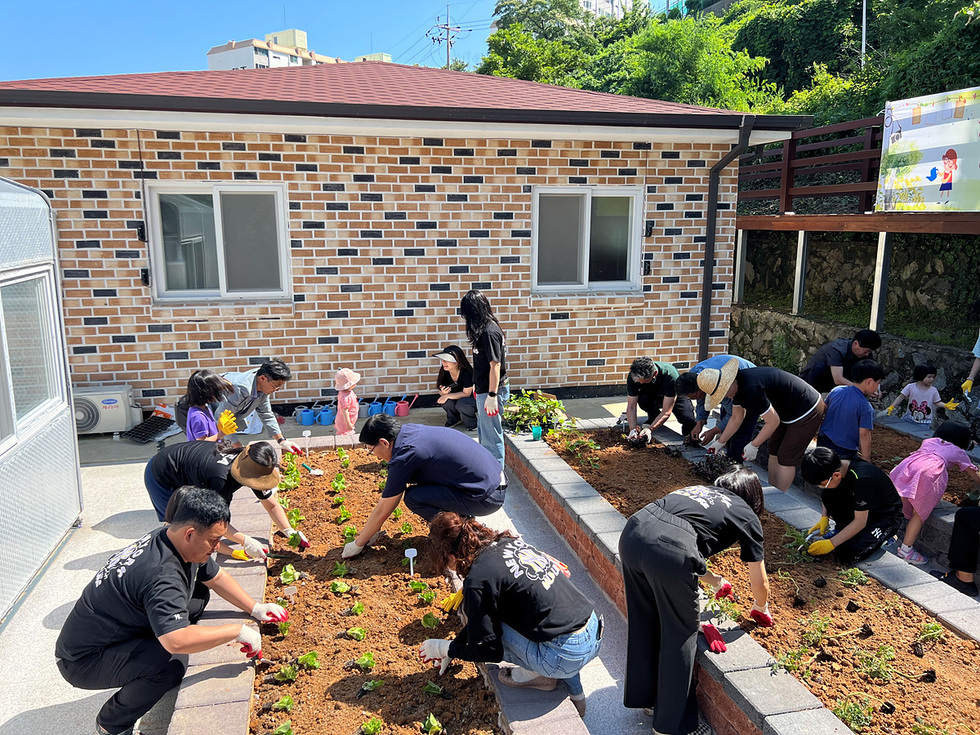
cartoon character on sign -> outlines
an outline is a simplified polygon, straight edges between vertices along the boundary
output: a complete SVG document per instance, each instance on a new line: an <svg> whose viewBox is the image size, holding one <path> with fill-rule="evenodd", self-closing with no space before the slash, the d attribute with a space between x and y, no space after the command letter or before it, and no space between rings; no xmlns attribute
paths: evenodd
<svg viewBox="0 0 980 735"><path fill-rule="evenodd" d="M949 204L952 188L953 171L958 168L956 151L953 149L949 149L942 155L943 169L942 178L939 190L940 194L939 204Z"/></svg>

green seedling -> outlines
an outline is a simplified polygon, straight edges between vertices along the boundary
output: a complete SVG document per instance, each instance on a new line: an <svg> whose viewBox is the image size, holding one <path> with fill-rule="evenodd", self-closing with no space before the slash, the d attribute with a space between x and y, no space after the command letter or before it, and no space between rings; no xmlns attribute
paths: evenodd
<svg viewBox="0 0 980 735"><path fill-rule="evenodd" d="M413 528L412 524L407 521L402 523L399 529L401 533L406 535L412 533L414 529Z"/></svg>
<svg viewBox="0 0 980 735"><path fill-rule="evenodd" d="M346 500L345 496L337 495L332 498L331 502L334 507L340 506L344 504Z"/></svg>
<svg viewBox="0 0 980 735"><path fill-rule="evenodd" d="M276 602L282 607L286 608L290 604L290 600L288 600L285 598L281 597L277 597Z"/></svg>
<svg viewBox="0 0 980 735"><path fill-rule="evenodd" d="M346 489L346 481L342 473L338 472L334 478L331 482L331 486L332 490L336 493L343 493Z"/></svg>
<svg viewBox="0 0 980 735"><path fill-rule="evenodd" d="M384 725L383 720L377 717L373 717L362 724L360 730L363 735L378 735L381 731Z"/></svg>
<svg viewBox="0 0 980 735"><path fill-rule="evenodd" d="M922 625L920 629L919 634L915 641L921 643L941 641L945 635L945 629L941 624L934 622L930 622Z"/></svg>
<svg viewBox="0 0 980 735"><path fill-rule="evenodd" d="M320 664L318 660L318 653L315 651L311 651L298 657L298 662L301 667L311 670L320 668Z"/></svg>
<svg viewBox="0 0 980 735"><path fill-rule="evenodd" d="M387 479L383 478L378 481L378 490L379 492L383 492L385 490L386 486L386 480Z"/></svg>
<svg viewBox="0 0 980 735"><path fill-rule="evenodd" d="M350 591L351 587L345 582L341 580L333 580L330 585L330 591L335 594L343 594Z"/></svg>
<svg viewBox="0 0 980 735"><path fill-rule="evenodd" d="M300 524L305 518L302 513L298 508L294 508L286 513L287 519L292 527L294 528Z"/></svg>
<svg viewBox="0 0 980 735"><path fill-rule="evenodd" d="M437 593L433 590L427 590L418 594L418 599L422 602L426 604L431 604L435 599Z"/></svg>
<svg viewBox="0 0 980 735"><path fill-rule="evenodd" d="M360 657L354 661L355 666L365 671L370 671L375 665L375 658L373 652L368 651Z"/></svg>
<svg viewBox="0 0 980 735"><path fill-rule="evenodd" d="M424 615L420 623L426 628L431 629L437 628L441 621L432 613L430 612Z"/></svg>
<svg viewBox="0 0 980 735"><path fill-rule="evenodd" d="M784 537L788 541L783 545L786 550L786 562L776 562L776 564L783 564L793 566L800 563L805 563L814 562L816 559L807 552L810 543L807 539L806 534L787 525L784 532Z"/></svg>
<svg viewBox="0 0 980 735"><path fill-rule="evenodd" d="M831 622L831 618L822 616L818 612L814 612L806 621L800 621L804 625L801 635L801 641L807 646L813 648L817 648L823 640Z"/></svg>
<svg viewBox="0 0 980 735"><path fill-rule="evenodd" d="M292 490L299 486L301 479L299 468L293 454L285 454L283 461L285 468L281 475L281 480L278 486L278 490L285 491Z"/></svg>
<svg viewBox="0 0 980 735"><path fill-rule="evenodd" d="M739 616L739 612L737 607L731 599L727 597L715 599L713 595L709 595L704 607L712 612L713 616L719 619L725 619L736 620Z"/></svg>
<svg viewBox="0 0 980 735"><path fill-rule="evenodd" d="M409 566L410 560L407 558L402 558L400 562L402 566L406 567Z"/></svg>
<svg viewBox="0 0 980 735"><path fill-rule="evenodd" d="M292 564L287 564L283 569L280 575L280 580L282 584L286 585L294 583L298 579L299 575L295 568Z"/></svg>
<svg viewBox="0 0 980 735"><path fill-rule="evenodd" d="M371 692L376 690L380 688L384 683L384 681L379 679L380 680L371 680L367 681L362 684L361 689L367 692Z"/></svg>
<svg viewBox="0 0 980 735"><path fill-rule="evenodd" d="M289 510L290 500L288 497L281 495L277 493L277 500L281 507L285 510Z"/></svg>
<svg viewBox="0 0 980 735"><path fill-rule="evenodd" d="M420 592L428 588L428 584L426 582L418 580L411 580L409 583L409 587L412 592Z"/></svg>
<svg viewBox="0 0 980 735"><path fill-rule="evenodd" d="M282 711L290 713L295 703L293 698L289 695L285 695L272 705L272 711Z"/></svg>
<svg viewBox="0 0 980 735"><path fill-rule="evenodd" d="M435 718L433 714L429 713L427 717L421 726L422 732L428 735L441 735L443 732L443 727L439 721Z"/></svg>
<svg viewBox="0 0 980 735"><path fill-rule="evenodd" d="M776 673L780 668L791 673L804 672L808 665L805 660L809 651L804 645L800 647L783 652L779 654L775 657L771 666L772 673ZM802 673L801 678L806 678Z"/></svg>
<svg viewBox="0 0 980 735"><path fill-rule="evenodd" d="M422 689L423 693L439 696L441 696L444 690L444 688L429 680Z"/></svg>
<svg viewBox="0 0 980 735"><path fill-rule="evenodd" d="M365 628L361 627L354 627L347 629L346 634L348 637L358 641L363 641L366 637L367 633Z"/></svg>
<svg viewBox="0 0 980 735"><path fill-rule="evenodd" d="M862 695L849 694L842 699L838 699L832 711L837 717L855 733L860 733L866 727L870 726L872 722L873 709L870 699Z"/></svg>
<svg viewBox="0 0 980 735"><path fill-rule="evenodd" d="M338 448L337 452L340 463L341 468L345 469L349 467L350 463L350 459L348 453L342 448Z"/></svg>
<svg viewBox="0 0 980 735"><path fill-rule="evenodd" d="M403 511L401 507L396 507L392 513L392 517L396 520L400 519L403 515Z"/></svg>
<svg viewBox="0 0 980 735"><path fill-rule="evenodd" d="M350 573L348 567L344 562L339 561L335 563L335 566L331 573L332 576L343 577Z"/></svg>
<svg viewBox="0 0 980 735"><path fill-rule="evenodd" d="M287 621L277 622L277 627L278 631L283 638L287 637L291 626L291 622Z"/></svg>
<svg viewBox="0 0 980 735"><path fill-rule="evenodd" d="M382 460L380 463L381 467L378 472L380 477L385 478L388 476L388 463Z"/></svg>
<svg viewBox="0 0 980 735"><path fill-rule="evenodd" d="M294 531L289 537L287 541L287 544L292 547L299 549L302 545L302 537L298 532Z"/></svg>
<svg viewBox="0 0 980 735"><path fill-rule="evenodd" d="M287 720L287 721L278 726L275 730L272 731L272 735L294 735L294 731L291 727L291 721Z"/></svg>
<svg viewBox="0 0 980 735"><path fill-rule="evenodd" d="M359 601L351 607L349 611L351 615L358 616L362 614L364 610L364 603Z"/></svg>
<svg viewBox="0 0 980 735"><path fill-rule="evenodd" d="M894 673L894 669L891 663L895 658L895 653L893 647L886 645L881 645L875 653L860 650L856 652L856 657L859 663L858 670L869 677L886 681L890 681Z"/></svg>
<svg viewBox="0 0 980 735"><path fill-rule="evenodd" d="M860 585L866 585L870 582L868 576L862 571L855 567L844 570L839 571L842 585L849 588L855 588Z"/></svg>
<svg viewBox="0 0 980 735"><path fill-rule="evenodd" d="M278 672L274 676L275 681L290 683L295 682L299 670L297 666L292 664L287 664L282 666Z"/></svg>
<svg viewBox="0 0 980 735"><path fill-rule="evenodd" d="M356 526L352 525L346 525L343 530L343 537L346 542L355 541L358 533Z"/></svg>
<svg viewBox="0 0 980 735"><path fill-rule="evenodd" d="M341 524L345 523L352 518L352 514L350 512L345 506L342 505L338 507L340 512L336 520L336 524Z"/></svg>

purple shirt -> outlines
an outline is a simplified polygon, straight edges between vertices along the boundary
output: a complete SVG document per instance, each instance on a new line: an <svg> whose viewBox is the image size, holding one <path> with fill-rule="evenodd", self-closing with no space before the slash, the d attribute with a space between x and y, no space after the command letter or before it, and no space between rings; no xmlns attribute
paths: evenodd
<svg viewBox="0 0 980 735"><path fill-rule="evenodd" d="M188 441L193 441L217 434L217 429L216 422L210 408L206 408L191 407L188 411L186 423L186 436Z"/></svg>

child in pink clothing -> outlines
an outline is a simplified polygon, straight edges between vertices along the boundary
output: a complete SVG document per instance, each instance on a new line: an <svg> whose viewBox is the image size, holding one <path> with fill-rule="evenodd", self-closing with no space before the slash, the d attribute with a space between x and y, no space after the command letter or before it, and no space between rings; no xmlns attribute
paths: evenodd
<svg viewBox="0 0 980 735"><path fill-rule="evenodd" d="M336 388L339 392L338 399L337 413L335 421L335 427L338 435L350 435L355 433L355 423L358 417L358 399L352 389L361 378L359 374L347 368L342 368L336 373L335 382Z"/></svg>
<svg viewBox="0 0 980 735"><path fill-rule="evenodd" d="M903 501L903 512L908 521L903 543L898 551L898 556L911 564L920 565L927 563L927 559L912 547L925 521L944 494L948 481L948 465L954 465L970 476L974 483L980 485L980 475L967 452L973 444L969 426L945 420L938 428L934 437L923 441L919 449L904 460L891 471L890 477Z"/></svg>

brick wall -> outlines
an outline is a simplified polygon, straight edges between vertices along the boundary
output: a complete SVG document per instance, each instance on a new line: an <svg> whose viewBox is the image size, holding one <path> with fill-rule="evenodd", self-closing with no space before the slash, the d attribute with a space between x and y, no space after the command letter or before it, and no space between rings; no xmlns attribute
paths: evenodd
<svg viewBox="0 0 980 735"><path fill-rule="evenodd" d="M280 402L310 402L332 386L335 369L348 365L362 373L361 397L432 391L437 366L426 356L448 343L465 344L462 319L455 314L461 296L472 286L486 291L505 330L512 388L621 384L630 361L640 353L680 364L696 360L708 170L730 147L726 144L597 142L363 137L357 136L0 127L0 175L47 192L57 215L70 367L75 385L117 381L133 384L144 405L182 395L188 374L199 366L219 370L243 369L269 356L283 356L297 377L275 397ZM293 302L155 304L139 274L149 264L146 244L137 238L144 217L142 183L149 180L285 183L288 190ZM653 232L642 240L642 253L651 266L642 294L543 296L530 294L532 185L628 185L645 187L645 218ZM710 351L727 349L736 179L726 174L723 178Z"/></svg>

